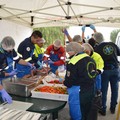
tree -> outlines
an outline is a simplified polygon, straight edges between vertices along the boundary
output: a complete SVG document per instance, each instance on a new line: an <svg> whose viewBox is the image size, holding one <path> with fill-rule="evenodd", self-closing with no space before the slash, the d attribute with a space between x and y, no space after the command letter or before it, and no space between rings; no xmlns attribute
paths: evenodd
<svg viewBox="0 0 120 120"><path fill-rule="evenodd" d="M64 34L62 32L63 27L46 27L42 28L34 28L34 30L38 30L42 32L43 36L43 37L46 41L45 46L46 47L51 44L57 39L61 40L62 44L64 44L64 39L65 41Z"/></svg>
<svg viewBox="0 0 120 120"><path fill-rule="evenodd" d="M110 33L110 37L111 41L115 43L117 35L120 31L120 29L116 29L114 30Z"/></svg>

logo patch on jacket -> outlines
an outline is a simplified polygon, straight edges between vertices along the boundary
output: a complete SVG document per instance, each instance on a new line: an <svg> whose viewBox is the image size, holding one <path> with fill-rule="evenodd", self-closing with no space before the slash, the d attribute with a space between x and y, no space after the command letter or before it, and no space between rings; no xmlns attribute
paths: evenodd
<svg viewBox="0 0 120 120"><path fill-rule="evenodd" d="M67 77L70 77L70 71L65 72L67 73Z"/></svg>
<svg viewBox="0 0 120 120"><path fill-rule="evenodd" d="M52 51L49 53L54 54L54 51Z"/></svg>
<svg viewBox="0 0 120 120"><path fill-rule="evenodd" d="M26 50L29 51L30 51L30 47L27 47Z"/></svg>
<svg viewBox="0 0 120 120"><path fill-rule="evenodd" d="M105 47L104 45L103 51L105 55L109 55L113 54L114 48L110 45L106 45Z"/></svg>

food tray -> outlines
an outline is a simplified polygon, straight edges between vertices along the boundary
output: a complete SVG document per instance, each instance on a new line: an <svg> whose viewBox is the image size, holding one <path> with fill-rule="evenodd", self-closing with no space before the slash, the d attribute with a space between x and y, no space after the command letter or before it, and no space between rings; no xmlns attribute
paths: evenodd
<svg viewBox="0 0 120 120"><path fill-rule="evenodd" d="M53 93L49 93L45 92L35 91L37 87L38 88L45 86L51 86L58 87L56 86L61 87L66 88L66 87L60 84L54 84L56 85L52 84L48 84L46 85L40 85L35 88L31 91L32 95L31 97L36 98L40 98L53 100L64 101L68 101L68 94L61 94Z"/></svg>
<svg viewBox="0 0 120 120"><path fill-rule="evenodd" d="M31 95L31 89L35 88L36 86L36 82L32 81L25 81L19 78L8 78L6 79L5 79L1 82L3 82L3 86L6 90L8 93L21 96L27 97Z"/></svg>
<svg viewBox="0 0 120 120"><path fill-rule="evenodd" d="M22 81L28 81L37 82L40 78L40 76L36 75L32 77L31 76L27 78L21 78Z"/></svg>

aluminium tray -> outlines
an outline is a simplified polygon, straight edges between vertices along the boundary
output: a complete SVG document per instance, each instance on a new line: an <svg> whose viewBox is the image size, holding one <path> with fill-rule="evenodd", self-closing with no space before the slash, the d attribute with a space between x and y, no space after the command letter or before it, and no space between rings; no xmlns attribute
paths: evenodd
<svg viewBox="0 0 120 120"><path fill-rule="evenodd" d="M8 78L3 80L2 82L3 86L6 90L8 93L21 96L28 97L31 95L31 88L32 90L35 86L36 88L36 82L34 81L22 80L22 78L20 79L21 78L17 78L11 77L13 78Z"/></svg>

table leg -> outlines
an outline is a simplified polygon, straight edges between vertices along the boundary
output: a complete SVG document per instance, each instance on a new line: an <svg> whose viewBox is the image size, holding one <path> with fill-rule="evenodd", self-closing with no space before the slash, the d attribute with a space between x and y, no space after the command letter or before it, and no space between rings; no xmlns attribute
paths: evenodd
<svg viewBox="0 0 120 120"><path fill-rule="evenodd" d="M52 115L52 120L58 120L58 112L53 112Z"/></svg>

